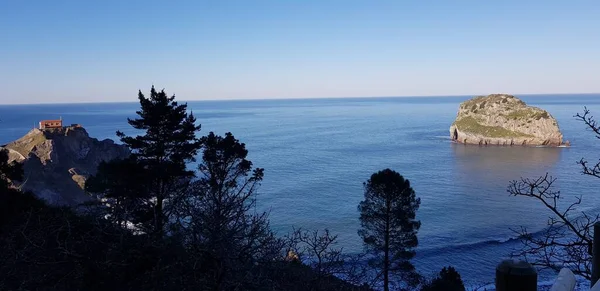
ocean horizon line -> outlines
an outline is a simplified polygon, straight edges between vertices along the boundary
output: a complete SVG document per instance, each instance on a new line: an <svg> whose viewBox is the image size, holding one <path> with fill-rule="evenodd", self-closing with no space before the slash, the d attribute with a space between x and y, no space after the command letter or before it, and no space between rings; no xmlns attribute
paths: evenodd
<svg viewBox="0 0 600 291"><path fill-rule="evenodd" d="M441 98L466 97L485 96L491 94L507 94L517 96L517 97L522 96L533 97L540 96L585 95L595 95L600 94L600 92L585 92L581 93L499 93L477 94L461 94L439 95L410 95L388 96L342 96L320 97L297 97L283 98L279 97L269 98L242 98L220 99L180 99L178 103L197 102L219 102L254 101L283 101L306 100L331 100L354 99L378 99L423 98ZM67 105L71 104L75 105L96 104L119 104L138 103L137 97L135 100L127 101L99 101L89 102L85 101L81 102L76 101L70 102L50 102L34 103L0 103L0 106L18 106L41 105Z"/></svg>

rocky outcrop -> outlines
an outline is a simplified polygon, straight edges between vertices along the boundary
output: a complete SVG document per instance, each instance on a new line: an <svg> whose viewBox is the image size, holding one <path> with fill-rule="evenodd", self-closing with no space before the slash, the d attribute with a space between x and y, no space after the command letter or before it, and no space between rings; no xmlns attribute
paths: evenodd
<svg viewBox="0 0 600 291"><path fill-rule="evenodd" d="M521 100L511 95L501 94L493 94L486 96L480 96L461 103L456 119L450 128L451 139L459 143L485 145L505 145L542 146L563 146L563 136L559 129L557 121L546 111L536 107L529 106Z"/></svg>
<svg viewBox="0 0 600 291"><path fill-rule="evenodd" d="M53 205L65 205L74 206L91 199L83 190L86 179L95 173L100 162L129 156L129 151L125 146L115 144L112 140L108 139L101 141L90 137L85 129L81 127L64 127L66 128L40 130L36 129L31 130L23 137L4 146L9 152L9 159L23 163L25 173L23 182L19 185L22 189L31 191L41 198Z"/></svg>

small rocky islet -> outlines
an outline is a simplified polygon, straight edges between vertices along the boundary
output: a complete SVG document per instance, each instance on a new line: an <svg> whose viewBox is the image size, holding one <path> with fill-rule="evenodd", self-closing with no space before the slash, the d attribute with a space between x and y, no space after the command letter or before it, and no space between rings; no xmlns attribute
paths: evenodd
<svg viewBox="0 0 600 291"><path fill-rule="evenodd" d="M513 95L503 94L492 94L487 96L477 96L460 104L459 110L456 118L450 127L450 136L452 141L463 144L486 145L515 146L547 146L551 147L562 146L568 146L570 142L563 143L563 136L559 128L557 120L549 113L542 109L528 105Z"/></svg>

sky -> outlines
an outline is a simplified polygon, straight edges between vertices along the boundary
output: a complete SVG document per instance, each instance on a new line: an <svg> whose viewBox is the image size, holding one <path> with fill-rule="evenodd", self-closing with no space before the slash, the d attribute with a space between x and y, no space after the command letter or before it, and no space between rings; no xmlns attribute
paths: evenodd
<svg viewBox="0 0 600 291"><path fill-rule="evenodd" d="M0 0L0 104L136 101L138 89L148 93L152 84L181 100L339 97L474 95L496 93L529 94L558 93L599 93L600 86L600 1L513 0L383 1L325 0L233 1L140 1L136 0L68 1Z"/></svg>

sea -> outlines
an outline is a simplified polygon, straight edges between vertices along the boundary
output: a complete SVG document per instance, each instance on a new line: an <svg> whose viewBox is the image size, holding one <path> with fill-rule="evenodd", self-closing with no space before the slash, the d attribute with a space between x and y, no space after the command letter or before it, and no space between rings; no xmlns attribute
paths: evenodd
<svg viewBox="0 0 600 291"><path fill-rule="evenodd" d="M573 115L583 112L585 106L593 112L600 115L600 94L566 95L517 95L528 104L543 108L556 118L565 139L572 143L569 148L473 146L451 143L449 128L456 116L459 104L473 96L339 98L321 99L207 101L187 101L188 106L202 126L201 136L212 132L223 135L228 131L245 144L254 165L265 169L265 177L257 196L257 209L269 212L272 229L283 236L294 227L312 230L327 229L338 236L338 246L348 253L361 252L362 244L357 232L360 225L357 207L364 196L363 184L374 172L387 168L395 170L409 180L421 202L416 217L423 223L418 233L419 243L414 263L418 271L430 276L445 266L454 266L469 287L494 283L496 265L522 246L512 229L523 227L534 233L544 230L551 213L538 201L531 198L510 196L507 190L510 181L524 177L535 178L548 173L557 179L556 190L560 190L563 205L580 196L584 200L576 212L600 213L599 179L582 174L578 162L582 157L597 162L600 140ZM117 129L131 135L137 132L127 124L127 118L134 118L139 107L135 95L127 103L13 105L0 105L0 145L24 136L41 119L63 118L64 122L82 124L91 136L100 139L115 139ZM540 272L539 282L552 282L554 274Z"/></svg>

